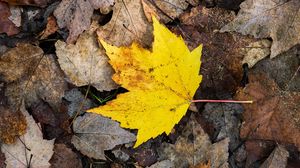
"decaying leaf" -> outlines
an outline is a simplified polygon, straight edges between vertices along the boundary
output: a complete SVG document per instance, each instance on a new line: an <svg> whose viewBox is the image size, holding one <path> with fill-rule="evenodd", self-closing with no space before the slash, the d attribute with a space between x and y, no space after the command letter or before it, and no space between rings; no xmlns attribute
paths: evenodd
<svg viewBox="0 0 300 168"><path fill-rule="evenodd" d="M201 73L206 80L203 81L199 89L199 93L195 95L195 99L228 99L228 95L234 94L241 82L243 71L242 66L242 62L244 55L244 51L250 43L254 42L256 39L236 34L220 33L218 30L234 18L234 14L230 11L218 8L206 8L200 5L181 15L179 18L181 25L172 27L172 29L182 35L191 50L202 43L203 45L203 51Z"/></svg>
<svg viewBox="0 0 300 168"><path fill-rule="evenodd" d="M268 158L260 167L261 168L286 168L287 166L287 162L289 155L288 151L282 146L278 145L280 146L277 146Z"/></svg>
<svg viewBox="0 0 300 168"><path fill-rule="evenodd" d="M100 9L100 11L107 13L109 12L114 4L114 0L63 0L55 10L54 15L57 19L57 21L59 28L64 28L66 27L69 31L69 35L67 39L67 43L74 43L78 37L83 31L88 29L89 28L91 23L91 19L94 9Z"/></svg>
<svg viewBox="0 0 300 168"><path fill-rule="evenodd" d="M177 0L142 0L143 8L145 14L148 20L149 21L153 20L151 18L152 16L156 16L157 19L164 23L166 23L172 21L175 19L187 9L189 5L193 5L194 6L198 5L199 1L197 0L191 0L187 1Z"/></svg>
<svg viewBox="0 0 300 168"><path fill-rule="evenodd" d="M5 2L1 2L0 0L0 33L5 33L9 36L14 35L20 32L19 31L19 30L14 23L10 20L9 21L9 17L11 14L9 7Z"/></svg>
<svg viewBox="0 0 300 168"><path fill-rule="evenodd" d="M0 140L5 143L7 144L11 144L14 143L17 137L22 135L25 134L26 129L27 125L25 118L21 112L19 111L17 111L15 112L7 107L4 107L0 106Z"/></svg>
<svg viewBox="0 0 300 168"><path fill-rule="evenodd" d="M50 104L52 108L58 109L60 105L61 99L67 86L62 73L55 60L53 55L44 55L42 49L36 46L29 44L21 44L16 47L6 52L0 59L0 72L4 77L5 81L9 83L7 87L6 94L11 105L19 106L24 99L27 107L29 107L33 103L41 99Z"/></svg>
<svg viewBox="0 0 300 168"><path fill-rule="evenodd" d="M187 47L182 39L171 32L165 26L161 25L153 16L154 36L154 43L151 51L141 48L137 43L133 43L130 47L119 47L112 46L101 40L102 44L106 50L106 52L110 59L110 63L116 71L113 77L114 81L130 91L128 93L120 94L117 98L104 106L88 110L88 112L97 113L121 122L121 126L125 128L138 129L137 141L135 147L152 138L154 138L163 133L169 134L174 126L179 122L186 112L201 81L202 77L199 72L201 62L200 60L202 48L201 45L191 52Z"/></svg>
<svg viewBox="0 0 300 168"><path fill-rule="evenodd" d="M70 82L77 86L92 85L100 91L106 90L108 91L116 88L117 86L111 78L113 71L111 67L108 63L108 59L105 55L104 50L99 48L96 39L93 35L93 33L85 32L80 36L75 45L71 44L67 44L61 41L57 41L55 45L56 47L56 52L60 66L67 76Z"/></svg>
<svg viewBox="0 0 300 168"><path fill-rule="evenodd" d="M54 153L50 161L51 165L51 168L82 168L82 164L80 158L69 148L64 144L55 144L54 149Z"/></svg>
<svg viewBox="0 0 300 168"><path fill-rule="evenodd" d="M208 136L197 122L193 114L183 131L183 135L178 138L175 144L164 143L159 147L158 152L161 159L169 159L174 165L174 167L192 167L198 165L205 164L210 161L209 167L228 167L228 163L227 161L229 156L228 149L229 141L229 137L223 140L216 143L212 144Z"/></svg>
<svg viewBox="0 0 300 168"><path fill-rule="evenodd" d="M140 0L117 0L113 10L113 14L110 22L103 26L98 29L97 34L100 39L104 39L108 42L114 45L119 46L130 45L134 41L136 41L143 45L148 46L151 44L152 39L151 35L151 31L152 27L148 22L142 10L142 5Z"/></svg>
<svg viewBox="0 0 300 168"><path fill-rule="evenodd" d="M1 147L1 151L5 154L6 160L6 164L8 168L18 167L19 168L28 168L30 160L30 167L35 168L46 167L50 167L49 161L52 156L53 152L54 140L44 140L43 135L39 126L39 124L35 123L34 119L28 113L23 104L20 110L25 117L28 125L27 129L25 134L18 139L15 144L5 145L4 143Z"/></svg>
<svg viewBox="0 0 300 168"><path fill-rule="evenodd" d="M120 127L119 123L106 118L99 115L87 113L85 115L79 117L75 119L73 126L74 134L72 138L72 142L77 149L83 154L96 159L101 159L106 160L105 153L104 155L104 150L108 150L113 148L117 145L124 144L135 141L136 139L135 135L121 128Z"/></svg>
<svg viewBox="0 0 300 168"><path fill-rule="evenodd" d="M247 0L240 5L241 9L236 18L232 22L225 26L221 30L222 32L229 31L235 31L244 34L248 34L252 35L256 38L266 38L271 37L273 41L271 48L271 53L270 57L273 58L278 55L288 50L300 42L300 12L299 14L300 2L297 0L280 0L275 1L271 0Z"/></svg>
<svg viewBox="0 0 300 168"><path fill-rule="evenodd" d="M300 107L300 96L299 92L293 92L281 91L273 80L272 80L265 75L260 74L258 75L250 75L250 83L242 90L237 94L237 99L249 100L253 100L255 102L252 104L244 105L245 111L243 114L244 120L241 130L240 134L242 138L253 139L272 140L281 143L288 143L293 144L299 148L300 148L300 138L299 140L300 132L299 124L300 115L299 111Z"/></svg>

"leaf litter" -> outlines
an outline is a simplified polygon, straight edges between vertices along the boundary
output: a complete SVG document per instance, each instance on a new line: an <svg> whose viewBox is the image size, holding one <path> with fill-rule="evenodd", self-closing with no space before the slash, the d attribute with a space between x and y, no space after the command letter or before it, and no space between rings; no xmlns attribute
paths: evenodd
<svg viewBox="0 0 300 168"><path fill-rule="evenodd" d="M68 1L62 1L57 9L59 2L37 1L33 3L24 2L30 5L46 7L44 11L40 7L30 8L23 6L21 11L22 17L14 16L8 17L16 27L20 27L18 35L7 36L5 33L0 35L1 62L7 47L13 47L22 41L34 43L31 55L37 54L39 58L50 57L35 46L39 43L36 39L41 37L40 31L45 28L45 32L49 31L39 45L47 53L55 54L50 56L53 68L47 69L53 77L47 78L41 78L38 74L49 77L48 73L44 72L46 66L40 66L39 61L34 59L23 60L16 57L10 57L14 60L18 60L30 65L12 64L1 64L0 69L7 69L10 73L0 72L0 101L1 105L5 104L4 111L0 116L8 114L0 129L11 140L24 133L25 126L22 117L16 119L15 106L24 100L28 111L33 115L35 120L41 122L41 129L45 138L50 139L56 137L56 145L61 147L54 149L60 156L58 161L54 153L51 163L52 168L64 161L67 166L76 165L80 168L80 160L84 161L82 165L119 167L136 166L173 167L176 162L169 158L157 158L166 145L171 149L167 156L181 156L182 164L198 167L210 167L214 164L222 162L223 166L240 167L248 167L257 166L271 167L275 164L290 167L299 165L298 148L291 141L293 134L287 135L283 140L278 136L255 138L259 131L250 126L250 133L240 139L238 135L240 121L244 121L242 130L256 120L247 120L251 108L245 106L244 113L239 105L223 104L196 104L193 111L195 116L186 121L188 125L193 124L204 132L210 144L215 144L217 150L223 152L218 152L213 155L209 152L196 154L206 158L204 162L197 164L188 160L197 158L191 147L198 144L198 134L192 134L194 127L189 127L181 131L184 123L180 122L172 131L169 136L161 135L137 148L131 148L134 142L124 145L111 145L109 149L99 148L94 152L105 157L106 161L99 161L88 156L93 152L87 151L85 157L81 152L88 147L83 145L81 150L76 150L72 144L70 137L74 136L69 127L70 121L66 111L79 112L80 116L75 118L85 117L84 111L92 104L110 104L105 101L93 102L77 92L71 92L65 95L64 90L78 89L64 70L59 72L53 70L63 68L59 64L54 44L59 39L67 39L66 46L71 43L76 45L81 36L89 35L95 39L95 33L91 33L90 28L97 29L97 37L117 47L129 46L133 41L149 49L153 40L151 21L151 15L155 16L176 34L181 34L191 51L201 43L204 43L201 73L204 79L194 98L215 99L221 98L232 99L238 88L240 94L247 94L248 85L252 86L256 80L276 81L273 86L255 90L264 95L263 91L275 87L276 93L268 95L264 99L280 96L279 104L274 104L274 117L280 119L278 123L283 125L291 118L277 117L278 107L290 104L289 109L293 107L291 98L284 99L292 93L298 93L299 69L299 50L297 46L298 35L287 30L296 31L297 25L297 10L299 3L295 1L288 1L246 0L239 11L238 7L239 1L205 1L190 0L182 2L175 0L158 1L154 0L132 1L123 0L93 1L76 1L72 4ZM264 16L272 18L258 27L269 32L265 37L257 39L235 33L222 33L218 30L230 25L245 15L245 4L252 4L260 4L273 5L277 3L282 3L264 13L260 13L253 23L254 29L251 33L241 29L238 31L251 35L260 33L255 27ZM52 19L53 29L46 28L47 19L49 16L57 19L59 30L54 26L56 21ZM100 93L92 87L88 92L96 101L97 95L111 92ZM274 52L275 44L280 44L275 50L278 54L273 60L264 59ZM52 82L67 80L69 83L66 89L67 83L53 87ZM252 75L261 72L267 73L261 78L252 80ZM269 102L260 100L256 111L261 111L259 107L267 106ZM104 51L101 44L97 45L94 40L95 47L103 51L101 55L105 56ZM29 90L21 90L25 81L29 84ZM90 9L87 13L78 11L79 7ZM237 16L230 11L215 6L236 10ZM1 27L6 19L8 13L4 13L4 20L0 20ZM5 157L0 157L0 165L5 163ZM86 90L86 85L93 83L88 81L80 90ZM279 35L285 34L289 32L284 41ZM79 79L90 79L88 75L79 77ZM188 150L183 150L179 145L188 146ZM255 12L257 8L251 8L246 11ZM101 23L93 28L93 21ZM9 8L12 13L14 9L10 2ZM53 96L54 90L58 91L59 95ZM18 56L22 58L23 54L20 49ZM56 89L48 91L48 85ZM292 127L283 127L288 130L293 130L293 125ZM46 90L48 97L40 92ZM180 155L181 148L186 155ZM112 74L105 76L110 80ZM125 156L122 161L120 153ZM244 89L238 87L247 85ZM250 73L250 80L246 79ZM15 91L19 94L10 94ZM53 9L56 13L52 16ZM81 101L87 102L82 105ZM38 5L42 3L49 5ZM38 86L40 82L43 87ZM290 99L290 103L285 102ZM297 120L297 116L292 119Z"/></svg>

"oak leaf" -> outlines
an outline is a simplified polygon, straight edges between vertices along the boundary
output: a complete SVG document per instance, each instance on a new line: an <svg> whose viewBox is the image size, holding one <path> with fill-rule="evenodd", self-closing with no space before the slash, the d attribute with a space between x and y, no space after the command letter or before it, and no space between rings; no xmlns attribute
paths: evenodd
<svg viewBox="0 0 300 168"><path fill-rule="evenodd" d="M199 46L191 52L185 44L182 38L175 35L153 18L154 33L154 41L151 51L141 48L137 43L133 43L130 47L119 47L112 46L101 40L100 40L105 49L107 54L110 59L110 63L116 71L113 77L114 81L130 91L128 93L120 94L116 99L104 106L88 110L88 112L98 113L104 116L109 117L120 122L123 128L138 129L137 140L135 147L140 145L150 139L154 138L163 133L169 134L174 126L185 114L190 104L194 94L202 79L202 77L199 72L201 61L200 61L202 46Z"/></svg>

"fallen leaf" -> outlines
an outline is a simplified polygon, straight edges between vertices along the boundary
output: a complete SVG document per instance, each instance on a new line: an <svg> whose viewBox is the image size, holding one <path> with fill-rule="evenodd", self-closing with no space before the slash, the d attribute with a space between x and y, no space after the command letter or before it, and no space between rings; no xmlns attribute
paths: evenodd
<svg viewBox="0 0 300 168"><path fill-rule="evenodd" d="M269 78L263 74L254 75L250 74L249 78L250 82L244 89L239 91L236 98L242 100L252 100L255 102L253 104L243 105L246 111L243 113L244 121L239 135L243 138L252 139L271 140L275 141L279 143L287 143L292 144L300 148L300 141L298 137L300 136L300 122L299 124L300 115L299 111L300 107L300 96L299 92L293 92L281 91L273 80Z"/></svg>
<svg viewBox="0 0 300 168"><path fill-rule="evenodd" d="M174 168L175 164L174 166L174 162L173 164L170 160L162 160L164 161L160 161L154 164L147 168Z"/></svg>
<svg viewBox="0 0 300 168"><path fill-rule="evenodd" d="M68 105L68 112L69 116L74 117L77 113L79 109L79 115L83 114L85 111L92 107L93 107L94 104L90 99L86 98L85 97L77 88L71 90L66 92L64 98L69 102L71 102Z"/></svg>
<svg viewBox="0 0 300 168"><path fill-rule="evenodd" d="M243 112L244 112L243 108L244 107L239 104L225 103L206 103L204 106L204 110L201 112L201 116L208 122L213 124L214 133L211 138L216 141L219 141L227 137L230 139L229 148L231 152L237 148L238 148L241 143L242 143L239 138L240 129L241 123L240 118Z"/></svg>
<svg viewBox="0 0 300 168"><path fill-rule="evenodd" d="M22 22L22 18L21 13L22 15L22 9L23 11L22 7L18 6L14 6L13 5L9 6L11 14L12 15L7 18L12 21L16 27L21 27Z"/></svg>
<svg viewBox="0 0 300 168"><path fill-rule="evenodd" d="M156 16L156 18L162 22L165 23L172 21L177 18L181 14L189 7L189 5L197 6L199 3L199 1L197 0L184 1L180 0L142 0L143 8L145 14L149 22L153 20L151 18L152 16Z"/></svg>
<svg viewBox="0 0 300 168"><path fill-rule="evenodd" d="M14 111L11 109L10 109L7 107L0 106L0 140L5 143L7 144L11 144L15 142L16 138L24 134L25 134L26 129L27 125L24 115L19 111Z"/></svg>
<svg viewBox="0 0 300 168"><path fill-rule="evenodd" d="M187 125L184 129L182 135L177 139L176 144L164 143L159 147L158 152L161 160L167 159L171 161L174 165L174 167L191 167L203 164L205 164L210 160L209 167L224 167L228 166L227 160L229 156L228 150L229 138L223 140L212 144L208 136L201 127L201 125L197 123L196 118L192 115Z"/></svg>
<svg viewBox="0 0 300 168"><path fill-rule="evenodd" d="M281 90L299 92L300 90L300 72L299 74L300 68L300 57L299 53L300 49L300 46L296 46L284 53L280 56L272 59L265 59L257 63L252 69L253 73L259 73L263 72L265 73L271 78L275 81Z"/></svg>
<svg viewBox="0 0 300 168"><path fill-rule="evenodd" d="M61 41L55 42L56 52L60 66L67 76L70 82L78 86L90 85L94 86L97 90L101 91L106 90L108 91L117 88L117 86L111 78L113 71L111 67L108 63L108 59L105 55L104 50L99 48L96 39L93 35L93 33L85 32L80 36L75 45L71 44L67 44Z"/></svg>
<svg viewBox="0 0 300 168"><path fill-rule="evenodd" d="M117 46L130 45L133 41L137 41L141 44L147 46L151 45L152 39L151 32L152 28L150 24L148 23L144 14L142 10L142 5L140 0L116 0L113 10L113 14L111 20L106 24L98 29L97 34L100 39L104 39L108 42Z"/></svg>
<svg viewBox="0 0 300 168"><path fill-rule="evenodd" d="M8 98L10 105L14 105L18 107L24 98L27 107L40 99L44 100L44 101L49 103L51 107L55 109L59 109L61 100L64 94L64 91L67 86L63 74L60 69L57 65L53 55L44 55L42 49L36 46L29 44L21 44L16 47L11 49L4 54L0 59L0 73L4 76L4 80L8 83L6 91L6 95Z"/></svg>
<svg viewBox="0 0 300 168"><path fill-rule="evenodd" d="M263 40L259 40L261 41L254 42L248 45L245 49L245 53L246 53L243 59L242 63L244 64L248 64L248 67L251 68L258 62L269 55L270 55L270 51L271 41L265 39Z"/></svg>
<svg viewBox="0 0 300 168"><path fill-rule="evenodd" d="M108 13L112 7L114 3L114 0L74 0L76 1L70 0L63 0L54 11L54 16L56 17L59 28L67 28L69 31L69 35L67 39L67 43L74 43L78 37L84 30L88 30L90 26L91 22L91 18L93 14L94 9L100 9L100 11L104 11Z"/></svg>
<svg viewBox="0 0 300 168"><path fill-rule="evenodd" d="M50 167L49 161L53 154L54 140L44 140L43 135L38 124L34 120L28 113L23 104L20 110L25 117L27 122L28 126L26 130L26 134L25 134L18 139L15 144L6 145L8 144L2 144L1 151L5 154L6 160L6 164L8 168L16 167L21 168L27 168L30 163L30 167L35 168L46 167Z"/></svg>
<svg viewBox="0 0 300 168"><path fill-rule="evenodd" d="M299 14L300 2L297 0L284 0L280 1L266 0L247 0L240 5L241 9L238 14L236 18L230 23L222 28L221 32L231 31L235 31L241 33L245 35L247 34L252 35L256 38L266 38L271 37L273 41L271 48L271 53L270 57L273 58L282 53L288 50L300 42L300 36L298 35L300 32L300 12Z"/></svg>
<svg viewBox="0 0 300 168"><path fill-rule="evenodd" d="M261 168L275 168L273 167L280 168L286 168L287 166L287 162L289 155L288 151L282 146L278 145L280 146L277 146L268 158L260 167Z"/></svg>
<svg viewBox="0 0 300 168"><path fill-rule="evenodd" d="M135 141L135 135L119 127L119 123L95 114L86 113L85 115L79 117L74 121L73 126L74 134L72 138L72 142L76 148L83 154L93 158L98 159L106 160L105 153L104 155L104 150L109 150L113 148L117 145L123 144Z"/></svg>
<svg viewBox="0 0 300 168"><path fill-rule="evenodd" d="M201 45L190 53L182 38L175 35L153 18L154 32L154 40L152 52L148 50L139 47L137 43L133 43L130 47L119 47L112 46L101 40L102 44L106 50L106 52L110 59L110 63L116 71L113 77L114 81L130 91L127 93L121 94L114 100L107 103L107 105L89 110L87 111L109 117L120 122L123 128L138 129L137 141L135 147L152 138L154 138L163 133L169 134L174 126L179 122L186 112L190 104L194 94L200 83L202 78L199 74L199 70L201 62L200 60L202 47Z"/></svg>
<svg viewBox="0 0 300 168"><path fill-rule="evenodd" d="M56 20L53 16L49 16L47 19L47 23L46 28L39 34L41 35L40 39L45 39L49 36L54 33L58 30L58 26L57 25Z"/></svg>
<svg viewBox="0 0 300 168"><path fill-rule="evenodd" d="M19 33L19 29L17 27L9 18L11 15L11 13L8 5L4 2L0 2L0 33L5 33L9 36L11 36Z"/></svg>
<svg viewBox="0 0 300 168"><path fill-rule="evenodd" d="M203 163L195 166L191 168L210 168L210 162L209 160L207 164Z"/></svg>
<svg viewBox="0 0 300 168"><path fill-rule="evenodd" d="M54 147L54 153L50 161L51 165L51 168L82 168L82 164L81 160L76 153L75 153L69 148L64 144L55 144Z"/></svg>
<svg viewBox="0 0 300 168"><path fill-rule="evenodd" d="M11 5L26 5L33 6L42 7L46 7L46 6L50 0L31 0L33 1L25 0L0 0L6 2Z"/></svg>
<svg viewBox="0 0 300 168"><path fill-rule="evenodd" d="M247 155L246 160L245 167L253 167L262 160L264 160L271 154L273 150L276 146L275 142L262 140L247 140L245 143L245 148Z"/></svg>
<svg viewBox="0 0 300 168"><path fill-rule="evenodd" d="M256 41L256 39L243 36L236 34L230 34L220 33L218 30L234 18L234 14L230 11L219 8L206 8L200 5L191 9L191 10L180 15L179 20L181 24L172 27L172 30L182 35L189 48L192 49L196 47L200 44L203 44L203 50L201 72L202 75L205 80L202 82L200 87L195 95L195 99L229 99L230 95L234 94L236 90L240 85L242 78L243 71L242 66L242 62L244 55L244 51L250 43Z"/></svg>

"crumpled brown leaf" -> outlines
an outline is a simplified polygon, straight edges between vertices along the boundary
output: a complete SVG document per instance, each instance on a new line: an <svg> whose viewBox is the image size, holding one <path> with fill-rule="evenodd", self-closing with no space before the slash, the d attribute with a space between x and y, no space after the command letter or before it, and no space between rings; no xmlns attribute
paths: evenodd
<svg viewBox="0 0 300 168"><path fill-rule="evenodd" d="M108 150L113 148L117 145L123 144L135 141L136 139L135 135L121 128L119 123L115 121L109 119L96 114L86 113L86 114L77 118L76 119L73 124L74 135L72 138L72 142L77 149L81 151L83 154L96 159L101 159L106 160L104 150Z"/></svg>
<svg viewBox="0 0 300 168"><path fill-rule="evenodd" d="M64 92L67 87L63 74L55 61L54 56L52 55L44 55L42 49L36 46L29 44L21 44L16 47L11 49L4 54L0 59L0 74L4 75L4 80L9 83L7 86L5 93L8 99L10 105L18 107L24 98L24 100L27 108L33 103L40 99L44 100L44 101L49 103L51 107L55 109L59 109L60 103L63 96Z"/></svg>
<svg viewBox="0 0 300 168"><path fill-rule="evenodd" d="M80 158L69 148L64 144L55 144L54 147L54 153L50 161L51 165L51 168L82 168L82 164Z"/></svg>
<svg viewBox="0 0 300 168"><path fill-rule="evenodd" d="M0 33L5 33L9 36L14 35L19 33L19 30L15 24L10 20L9 21L9 17L11 14L9 7L5 2L1 2L0 0Z"/></svg>
<svg viewBox="0 0 300 168"><path fill-rule="evenodd" d="M278 1L270 0L247 0L240 5L241 9L238 14L236 18L230 23L222 28L220 32L231 31L235 31L241 33L245 35L248 34L252 35L256 38L266 38L270 37L274 40L271 47L271 53L270 57L273 58L278 55L288 50L292 47L300 42L300 15L299 11L300 5L300 1L296 0L282 0Z"/></svg>
<svg viewBox="0 0 300 168"><path fill-rule="evenodd" d="M289 155L288 151L282 146L280 146L280 145L276 147L271 154L267 159L260 167L261 168L286 168L287 166L287 162Z"/></svg>
<svg viewBox="0 0 300 168"><path fill-rule="evenodd" d="M244 89L239 91L236 98L240 100L252 100L255 102L252 104L244 105L245 111L243 114L244 120L241 130L240 134L242 138L253 139L271 140L275 141L279 143L287 143L292 144L300 148L300 115L299 111L300 107L300 96L299 92L293 92L281 91L273 80L269 78L263 74L254 75L250 74L249 78L250 82Z"/></svg>
<svg viewBox="0 0 300 168"><path fill-rule="evenodd" d="M114 4L114 0L63 0L54 11L54 16L56 17L59 28L64 28L66 27L69 31L69 35L66 41L68 43L74 43L78 37L83 31L88 29L89 28L91 23L91 19L94 9L101 9L99 10L107 14L110 10L111 12L112 7Z"/></svg>
<svg viewBox="0 0 300 168"><path fill-rule="evenodd" d="M16 143L8 145L4 143L1 147L1 151L5 154L6 160L6 164L8 168L12 167L25 168L29 167L28 163L30 162L30 167L49 167L50 165L49 161L52 156L53 152L53 148L54 140L44 140L43 135L39 126L39 124L35 123L34 119L29 115L22 103L20 110L25 117L28 124L26 131L26 133L17 140Z"/></svg>
<svg viewBox="0 0 300 168"><path fill-rule="evenodd" d="M175 19L187 9L189 5L197 6L199 4L199 0L191 0L187 1L177 0L142 0L143 8L145 14L149 22L152 21L152 15L154 16L162 22L165 23L172 21Z"/></svg>
<svg viewBox="0 0 300 168"><path fill-rule="evenodd" d="M183 131L183 135L178 138L175 144L164 143L159 147L158 152L161 159L163 160L167 159L174 163L175 167L184 167L195 166L201 164L206 164L210 159L210 167L220 167L224 168L229 166L227 161L229 156L228 149L229 142L229 138L226 138L216 143L212 144L208 136L197 122L193 114L188 124Z"/></svg>
<svg viewBox="0 0 300 168"><path fill-rule="evenodd" d="M99 39L103 39L107 42L114 45L119 46L123 46L128 45L135 41L144 46L150 46L152 41L152 27L147 20L143 12L142 5L140 0L116 0L116 3L113 9L113 14L111 20L107 24L103 26L98 29L97 34Z"/></svg>
<svg viewBox="0 0 300 168"><path fill-rule="evenodd" d="M78 86L90 85L94 86L97 90L101 91L105 90L108 91L117 88L118 85L111 78L114 72L112 68L108 63L108 59L103 48L100 49L96 40L94 36L93 32L85 32L80 36L75 45L71 44L67 44L61 41L57 41L55 45L56 49L56 52L60 66L67 76L70 82Z"/></svg>
<svg viewBox="0 0 300 168"><path fill-rule="evenodd" d="M14 111L10 109L7 107L0 106L0 140L5 143L7 144L11 144L14 143L17 137L22 135L25 134L26 129L27 125L26 120L23 114L19 111Z"/></svg>

